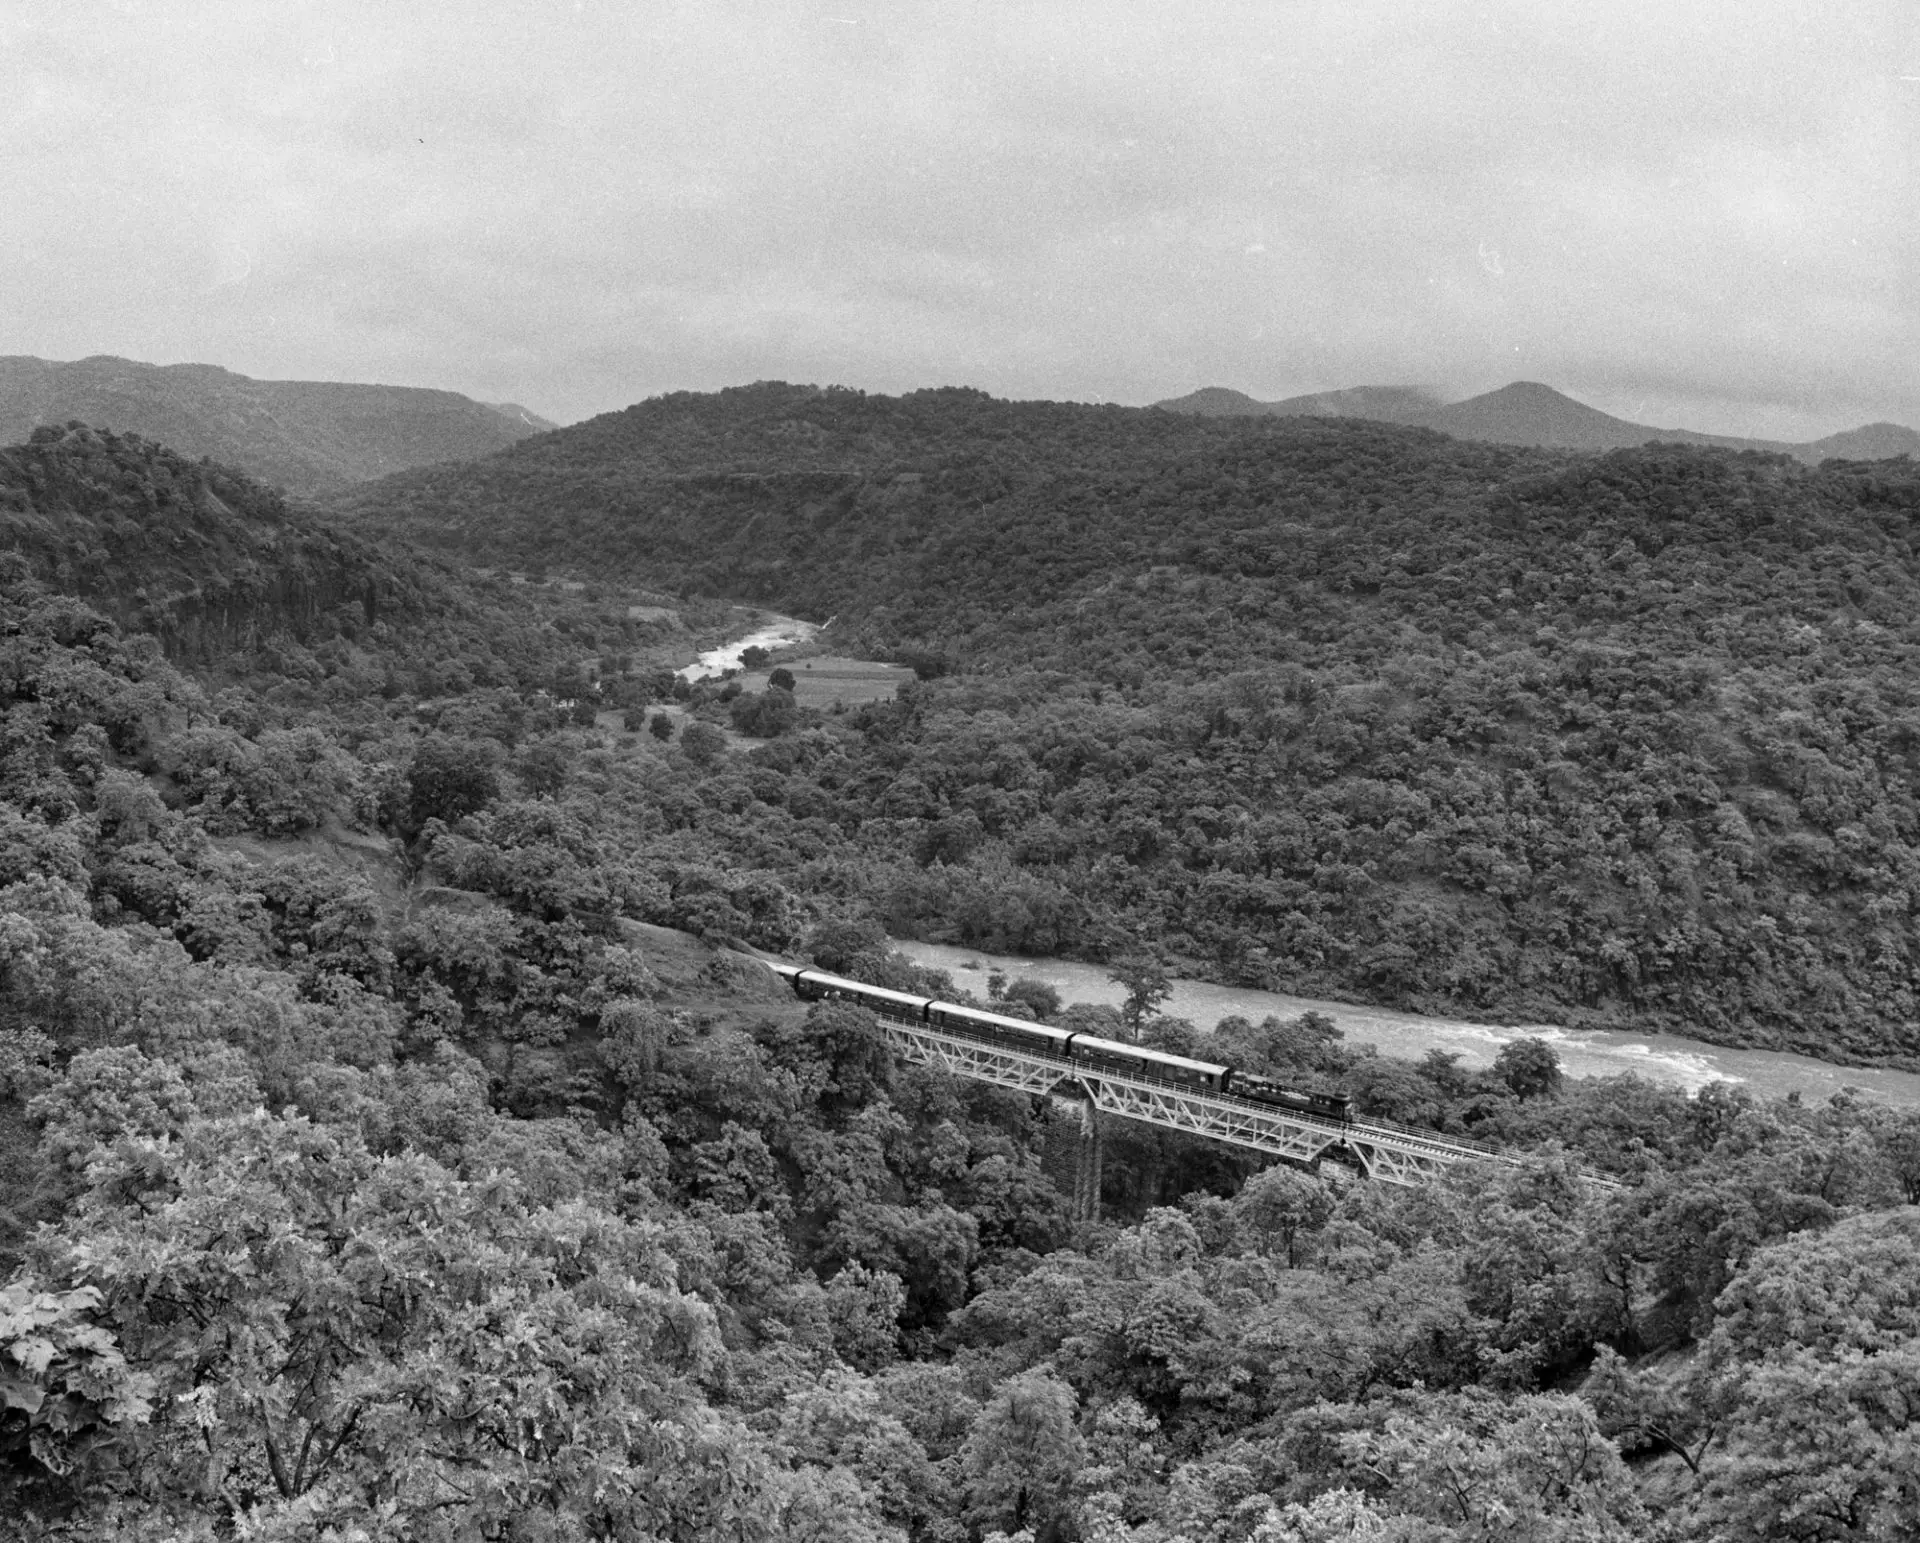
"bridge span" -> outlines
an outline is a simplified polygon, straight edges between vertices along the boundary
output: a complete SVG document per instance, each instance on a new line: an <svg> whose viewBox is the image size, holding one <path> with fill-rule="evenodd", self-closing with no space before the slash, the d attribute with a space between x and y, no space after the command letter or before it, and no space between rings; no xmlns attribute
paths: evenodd
<svg viewBox="0 0 1920 1543"><path fill-rule="evenodd" d="M1311 1168L1332 1160L1382 1182L1411 1186L1427 1183L1461 1161L1506 1160L1496 1150L1470 1141L1381 1121L1342 1121L1217 1092L1205 1091L1149 1076L1091 1068L1063 1057L1020 1048L886 1011L884 1004L868 1002L897 1054L911 1063L941 1067L952 1074L1015 1090L1079 1102L1090 1120L1097 1114L1114 1115L1254 1150Z"/></svg>

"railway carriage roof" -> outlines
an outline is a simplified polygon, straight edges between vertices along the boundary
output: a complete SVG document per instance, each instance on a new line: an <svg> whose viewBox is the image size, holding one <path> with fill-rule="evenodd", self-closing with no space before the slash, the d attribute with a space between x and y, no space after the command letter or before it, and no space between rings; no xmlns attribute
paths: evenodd
<svg viewBox="0 0 1920 1543"><path fill-rule="evenodd" d="M1112 1041L1085 1035L1077 1035L1075 1039L1075 1049L1136 1059L1198 1073L1217 1076L1228 1070L1223 1064L1208 1063L1138 1045Z"/></svg>
<svg viewBox="0 0 1920 1543"><path fill-rule="evenodd" d="M1045 1024L942 1001L933 1001L931 1011L959 1015L970 1021L998 1030L1005 1030L1046 1039L1061 1045L1073 1037L1072 1032Z"/></svg>
<svg viewBox="0 0 1920 1543"><path fill-rule="evenodd" d="M796 981L831 990L844 990L862 996L880 999L895 1005L913 1008L916 1013L927 1005L929 998L918 996L847 979L816 970L803 970L795 976Z"/></svg>

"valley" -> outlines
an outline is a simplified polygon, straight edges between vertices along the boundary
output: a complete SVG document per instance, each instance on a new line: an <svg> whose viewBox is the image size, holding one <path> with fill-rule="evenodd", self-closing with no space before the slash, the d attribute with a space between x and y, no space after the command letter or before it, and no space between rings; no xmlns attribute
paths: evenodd
<svg viewBox="0 0 1920 1543"><path fill-rule="evenodd" d="M1635 1421L1763 1381L1766 1362L1724 1351L1732 1301L1821 1267L1910 1274L1904 1221L1920 1192L1913 1008L1915 481L1910 463L1820 467L1680 445L1580 457L1343 421L1212 422L938 392L926 401L767 388L672 402L313 504L130 432L52 425L0 453L0 1357L0 1454L36 1538L84 1538L100 1519L350 1530L390 1513L432 1536L457 1475L469 1535L505 1534L535 1507L567 1534L704 1536L715 1505L738 1506L751 1535L987 1543L1008 1423L1039 1402L1075 1461L1050 1517L1131 1514L1129 1543L1230 1533L1251 1502L1194 1474L1275 1464L1255 1508L1313 1504L1354 1478L1326 1430L1378 1441L1473 1416L1481 1458L1511 1464L1546 1421L1595 1455L1620 1543L1688 1470ZM1217 1070L1496 1154L1399 1191L1128 1119L899 1062L863 1008L800 1001L750 954L772 955ZM1780 1406L1771 1391L1731 1410L1713 1438L1748 1453ZM335 1454L319 1478L284 1462L288 1429Z"/></svg>
<svg viewBox="0 0 1920 1543"><path fill-rule="evenodd" d="M399 529L474 560L512 561L535 545L583 570L744 600L825 621L850 652L909 666L920 678L885 716L865 720L861 775L825 788L794 762L882 870L865 902L885 930L1000 951L1101 957L1142 944L1162 948L1223 982L1423 1012L1665 1033L1844 1062L1920 1066L1910 872L1920 860L1905 722L1920 581L1909 533L1917 486L1910 461L1822 465L1693 445L1651 445L1596 455L1445 440L1425 430L1339 418L1196 418L938 392L895 398L765 384L638 405L485 461L371 483L338 506L355 525Z"/></svg>
<svg viewBox="0 0 1920 1543"><path fill-rule="evenodd" d="M1920 1543L1920 409L1915 4L837 4L113 4L0 12L0 1543Z"/></svg>

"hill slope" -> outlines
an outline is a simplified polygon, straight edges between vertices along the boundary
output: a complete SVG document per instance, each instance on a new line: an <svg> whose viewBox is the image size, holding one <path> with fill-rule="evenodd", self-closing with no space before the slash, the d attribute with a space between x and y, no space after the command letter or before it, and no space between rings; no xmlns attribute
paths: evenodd
<svg viewBox="0 0 1920 1543"><path fill-rule="evenodd" d="M483 456L552 426L513 404L487 405L447 391L347 383L256 380L209 365L156 366L102 355L67 364L14 355L0 358L0 444L24 440L35 427L77 421L157 440L190 457L210 457L295 493L317 493L424 464Z"/></svg>
<svg viewBox="0 0 1920 1543"><path fill-rule="evenodd" d="M1920 744L1908 729L1920 697L1920 474L1909 462L1805 468L1784 457L1666 444L1589 456L1449 440L1426 431L1337 418L1215 418L994 401L961 392L894 399L769 386L647 403L471 465L414 473L357 491L356 518L427 534L461 550L764 600L835 622L844 642L911 661L931 679L895 715L870 714L865 758L830 762L790 804L830 811L883 866L867 882L890 928L1019 952L1106 952L1148 939L1234 980L1433 1009L1668 1025L1736 1042L1920 1060Z"/></svg>
<svg viewBox="0 0 1920 1543"><path fill-rule="evenodd" d="M229 467L189 459L139 436L77 426L37 429L27 444L0 448L0 553L16 553L37 580L100 611L129 631L152 633L170 657L186 666L212 666L226 673L266 667L295 677L298 690L333 681L346 699L401 682L494 681L543 678L577 650L549 626L542 602L399 543L380 541L326 519ZM305 653L326 643L324 660Z"/></svg>
<svg viewBox="0 0 1920 1543"><path fill-rule="evenodd" d="M75 426L37 429L29 443L0 450L0 547L19 552L42 579L99 608L131 629L153 632L171 651L193 656L243 646L272 631L304 632L329 611L347 604L371 623L407 588L407 560L356 535L291 513L280 493L217 464L193 461L140 437Z"/></svg>

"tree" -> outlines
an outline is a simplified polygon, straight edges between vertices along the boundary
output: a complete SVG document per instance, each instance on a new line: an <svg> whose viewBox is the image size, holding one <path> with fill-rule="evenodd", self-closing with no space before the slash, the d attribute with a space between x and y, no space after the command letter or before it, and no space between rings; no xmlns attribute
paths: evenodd
<svg viewBox="0 0 1920 1543"><path fill-rule="evenodd" d="M1695 1475L1719 1431L1711 1415L1670 1380L1637 1372L1610 1347L1599 1346L1592 1371L1580 1388L1580 1394L1594 1409L1602 1431L1626 1453L1650 1447L1675 1453Z"/></svg>
<svg viewBox="0 0 1920 1543"><path fill-rule="evenodd" d="M786 732L793 726L797 713L792 692L771 685L765 692L740 695L731 705L730 716L735 728L742 733L755 738L774 738Z"/></svg>
<svg viewBox="0 0 1920 1543"><path fill-rule="evenodd" d="M1920 1512L1920 1224L1909 1209L1854 1217L1817 1236L1799 1235L1756 1251L1715 1303L1717 1322L1704 1347L1688 1394L1722 1430L1719 1460L1708 1466L1697 1519L1715 1535L1787 1540L1888 1539L1910 1535L1913 1517Z"/></svg>
<svg viewBox="0 0 1920 1543"><path fill-rule="evenodd" d="M889 945L884 929L871 918L824 920L808 934L801 945L804 952L820 969L844 975L851 971L864 956L883 956Z"/></svg>
<svg viewBox="0 0 1920 1543"><path fill-rule="evenodd" d="M681 735L681 747L690 761L703 770L712 770L726 753L727 739L722 731L709 724L697 720L688 723Z"/></svg>
<svg viewBox="0 0 1920 1543"><path fill-rule="evenodd" d="M779 1413L779 1440L809 1472L857 1480L874 1508L891 1527L873 1529L873 1543L898 1543L904 1533L918 1539L953 1539L959 1528L952 1523L958 1507L946 1472L930 1463L926 1450L900 1419L888 1410L873 1380L832 1370L786 1395ZM871 1535L860 1531L862 1505L849 1508L844 1490L837 1504L818 1514L821 1543L854 1543ZM792 1507L783 1521L792 1522ZM808 1536L787 1532L783 1537Z"/></svg>
<svg viewBox="0 0 1920 1543"><path fill-rule="evenodd" d="M63 1292L42 1291L28 1278L0 1288L0 1418L0 1459L26 1480L25 1500L33 1501L37 1490L57 1499L62 1481L78 1469L83 1483L96 1460L111 1464L111 1446L136 1436L151 1416L155 1377L129 1366L111 1331L99 1322L102 1294L89 1285Z"/></svg>
<svg viewBox="0 0 1920 1543"><path fill-rule="evenodd" d="M192 1093L176 1065L164 1059L151 1059L131 1045L85 1051L73 1057L61 1078L31 1102L28 1112L43 1125L41 1153L65 1178L78 1179L96 1147L122 1137L178 1135L199 1112Z"/></svg>
<svg viewBox="0 0 1920 1543"><path fill-rule="evenodd" d="M1870 1127L1874 1138L1907 1203L1911 1205L1920 1204L1920 1109L1874 1110Z"/></svg>
<svg viewBox="0 0 1920 1543"><path fill-rule="evenodd" d="M1544 1041L1536 1037L1522 1037L1505 1044L1497 1055L1492 1069L1495 1077L1522 1099L1553 1096L1559 1092L1564 1080L1557 1053Z"/></svg>
<svg viewBox="0 0 1920 1543"><path fill-rule="evenodd" d="M791 671L783 666L775 668L770 674L768 682L769 688L782 690L792 694L796 688L796 679Z"/></svg>
<svg viewBox="0 0 1920 1543"><path fill-rule="evenodd" d="M1874 1356L1854 1350L1835 1357L1803 1349L1770 1358L1741 1380L1738 1397L1727 1406L1731 1423L1719 1461L1710 1468L1695 1514L1709 1536L1802 1543L1911 1538L1914 1518L1920 1514L1920 1346L1908 1343Z"/></svg>
<svg viewBox="0 0 1920 1543"><path fill-rule="evenodd" d="M409 820L416 829L432 818L452 824L486 807L498 796L499 788L490 750L479 742L459 741L437 736L422 742L414 752L407 774Z"/></svg>
<svg viewBox="0 0 1920 1543"><path fill-rule="evenodd" d="M569 773L569 757L566 747L549 738L530 745L521 753L514 769L527 793L535 797L554 797L566 786Z"/></svg>
<svg viewBox="0 0 1920 1543"><path fill-rule="evenodd" d="M1163 964L1157 956L1146 953L1133 953L1114 961L1109 970L1109 978L1124 988L1127 997L1120 1011L1130 1037L1137 1039L1144 1019L1172 994L1172 988Z"/></svg>
<svg viewBox="0 0 1920 1543"><path fill-rule="evenodd" d="M1065 1521L1070 1492L1084 1453L1084 1443L1075 1425L1076 1400L1073 1389L1044 1370L1032 1370L1007 1379L981 1407L961 1453L961 1465L966 1478L966 1512L969 1523L982 1530L995 1528L1010 1532L1031 1528L1036 1538L1053 1538Z"/></svg>
<svg viewBox="0 0 1920 1543"><path fill-rule="evenodd" d="M864 1372L873 1372L893 1362L899 1354L898 1318L905 1303L905 1287L897 1276L883 1270L869 1270L857 1261L849 1261L827 1282L827 1305L835 1351L845 1362Z"/></svg>
<svg viewBox="0 0 1920 1543"><path fill-rule="evenodd" d="M1528 1395L1509 1402L1477 1388L1460 1394L1407 1394L1379 1430L1340 1438L1355 1472L1383 1489L1386 1508L1448 1526L1458 1537L1579 1539L1584 1543L1632 1543L1644 1535L1645 1516L1617 1450L1598 1429L1593 1412L1581 1399L1561 1394Z"/></svg>
<svg viewBox="0 0 1920 1543"><path fill-rule="evenodd" d="M978 1257L978 1226L973 1218L945 1204L927 1200L912 1208L863 1200L846 1207L829 1225L824 1242L824 1256L831 1261L858 1260L871 1269L892 1274L905 1285L907 1296L901 1315L903 1329L912 1330L938 1324L966 1301L970 1272Z"/></svg>
<svg viewBox="0 0 1920 1543"><path fill-rule="evenodd" d="M1033 1010L1037 1018L1044 1022L1049 1021L1061 1011L1062 1001L1059 990L1044 982L1020 976L1005 987L1003 994L1007 1001L1024 1003Z"/></svg>
<svg viewBox="0 0 1920 1543"><path fill-rule="evenodd" d="M884 1098L894 1079L893 1048L871 1011L846 1002L822 1002L809 1008L801 1034L810 1052L824 1060L828 1076L821 1093L821 1106L833 1115L844 1116Z"/></svg>
<svg viewBox="0 0 1920 1543"><path fill-rule="evenodd" d="M100 1470L98 1482L174 1499L272 1540L357 1533L468 1537L537 1525L549 1536L686 1534L715 1505L752 1507L769 1480L748 1436L707 1409L695 1383L721 1351L711 1308L681 1293L654 1229L621 1221L587 1203L531 1206L505 1176L465 1182L418 1154L376 1158L348 1134L259 1114L198 1122L175 1141L127 1136L89 1171L92 1188L57 1231L41 1235L33 1265L44 1292L93 1290L131 1368L154 1379L153 1414L123 1472Z"/></svg>
<svg viewBox="0 0 1920 1543"><path fill-rule="evenodd" d="M1233 1202L1233 1212L1243 1232L1257 1240L1262 1254L1277 1247L1284 1252L1289 1269L1295 1267L1297 1241L1301 1233L1317 1231L1331 1218L1335 1200L1323 1179L1284 1164L1276 1164L1250 1177Z"/></svg>
<svg viewBox="0 0 1920 1543"><path fill-rule="evenodd" d="M662 710L653 714L647 725L648 732L657 740L664 742L672 738L674 731L674 722L671 716Z"/></svg>

